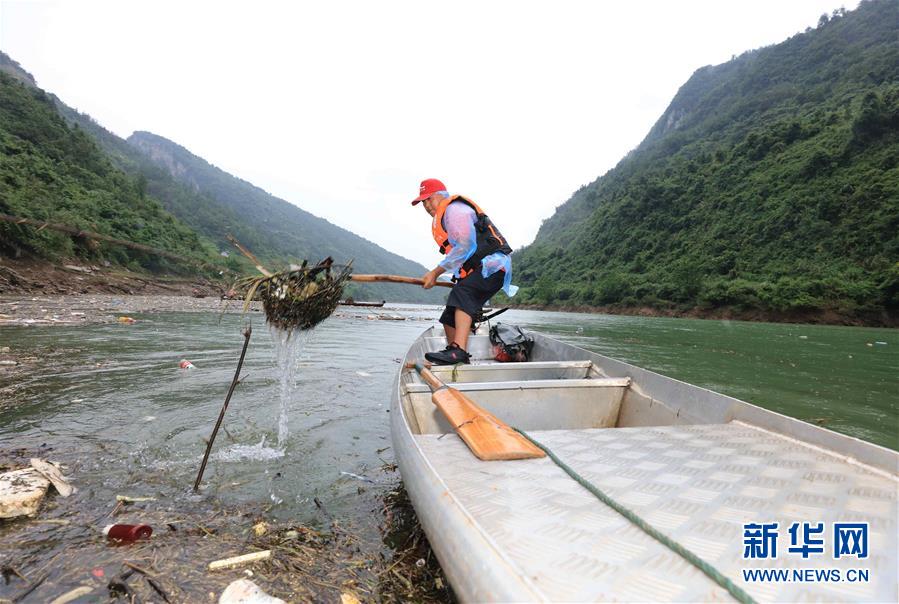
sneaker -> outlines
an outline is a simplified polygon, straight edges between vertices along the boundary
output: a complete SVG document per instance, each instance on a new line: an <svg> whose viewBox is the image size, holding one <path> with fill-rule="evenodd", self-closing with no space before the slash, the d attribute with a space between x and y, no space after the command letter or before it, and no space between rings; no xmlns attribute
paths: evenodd
<svg viewBox="0 0 899 604"><path fill-rule="evenodd" d="M452 365L460 363L466 364L470 364L470 355L456 344L452 343L445 349L441 351L426 353L424 358L436 365Z"/></svg>

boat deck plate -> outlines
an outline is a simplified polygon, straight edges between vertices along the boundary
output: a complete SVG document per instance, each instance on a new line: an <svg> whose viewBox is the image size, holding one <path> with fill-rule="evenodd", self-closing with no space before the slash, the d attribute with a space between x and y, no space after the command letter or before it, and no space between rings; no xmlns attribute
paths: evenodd
<svg viewBox="0 0 899 604"><path fill-rule="evenodd" d="M759 601L897 601L897 477L785 437L738 422L722 424L602 429L536 431L531 434L598 488L714 566ZM481 463L456 436L416 435L416 441L454 498L514 571L549 601L728 601L729 594L676 554L641 531L570 478L549 459ZM870 582L743 582L742 569L816 569L869 570ZM843 556L834 560L834 522L868 522L868 559ZM779 523L776 558L744 559L744 523ZM807 558L787 551L791 545L789 528L793 522L825 523L824 552Z"/></svg>

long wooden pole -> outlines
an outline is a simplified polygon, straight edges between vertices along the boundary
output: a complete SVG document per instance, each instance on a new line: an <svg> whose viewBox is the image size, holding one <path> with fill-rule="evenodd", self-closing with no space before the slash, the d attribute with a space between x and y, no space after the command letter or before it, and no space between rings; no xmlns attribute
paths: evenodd
<svg viewBox="0 0 899 604"><path fill-rule="evenodd" d="M360 282L387 282L417 285L423 285L423 279L396 275L382 274L354 274L350 276L350 280ZM258 271L268 277L274 274L264 267L256 256L236 240L237 239L228 233L227 238L246 257L253 262ZM445 281L437 281L434 285L445 287L453 287L453 283Z"/></svg>
<svg viewBox="0 0 899 604"><path fill-rule="evenodd" d="M378 274L354 274L350 276L350 280L362 282L387 282L419 285L423 285L423 280L419 278L415 278L396 275ZM454 284L446 281L436 281L434 285L452 288Z"/></svg>
<svg viewBox="0 0 899 604"><path fill-rule="evenodd" d="M223 405L212 433L207 444L206 450L193 488L195 492L197 491L207 464L213 443L220 428L232 395L236 387L240 382L239 376L245 356L252 331L252 325L247 325L243 332L245 339L240 357L235 374Z"/></svg>

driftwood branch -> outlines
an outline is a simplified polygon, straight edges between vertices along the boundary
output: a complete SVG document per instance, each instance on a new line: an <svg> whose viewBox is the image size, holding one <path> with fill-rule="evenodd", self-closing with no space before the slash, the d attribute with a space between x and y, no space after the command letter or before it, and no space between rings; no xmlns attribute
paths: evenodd
<svg viewBox="0 0 899 604"><path fill-rule="evenodd" d="M245 356L252 331L251 325L247 325L243 332L245 338L242 350L234 376L225 400L212 433L207 444L206 450L194 485L193 490L197 491L207 464L208 459L213 443L220 428L234 390L240 382L240 373Z"/></svg>
<svg viewBox="0 0 899 604"><path fill-rule="evenodd" d="M0 213L0 221L39 227L39 231L45 228L66 233L76 237L80 237L103 241L169 258L181 262L186 261L183 257L167 251L131 241L119 239L98 233L81 229L68 225L9 215Z"/></svg>
<svg viewBox="0 0 899 604"><path fill-rule="evenodd" d="M255 256L250 251L237 241L237 239L229 233L226 238L245 256L255 265L256 269L266 277L270 277L273 273L267 270Z"/></svg>

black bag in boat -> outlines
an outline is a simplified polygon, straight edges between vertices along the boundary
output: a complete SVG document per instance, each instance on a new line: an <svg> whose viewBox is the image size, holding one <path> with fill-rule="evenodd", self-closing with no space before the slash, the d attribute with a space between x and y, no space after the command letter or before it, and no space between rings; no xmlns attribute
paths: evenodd
<svg viewBox="0 0 899 604"><path fill-rule="evenodd" d="M498 323L490 328L489 337L493 346L494 358L500 362L525 362L529 360L534 343L534 339L526 334L517 326Z"/></svg>

